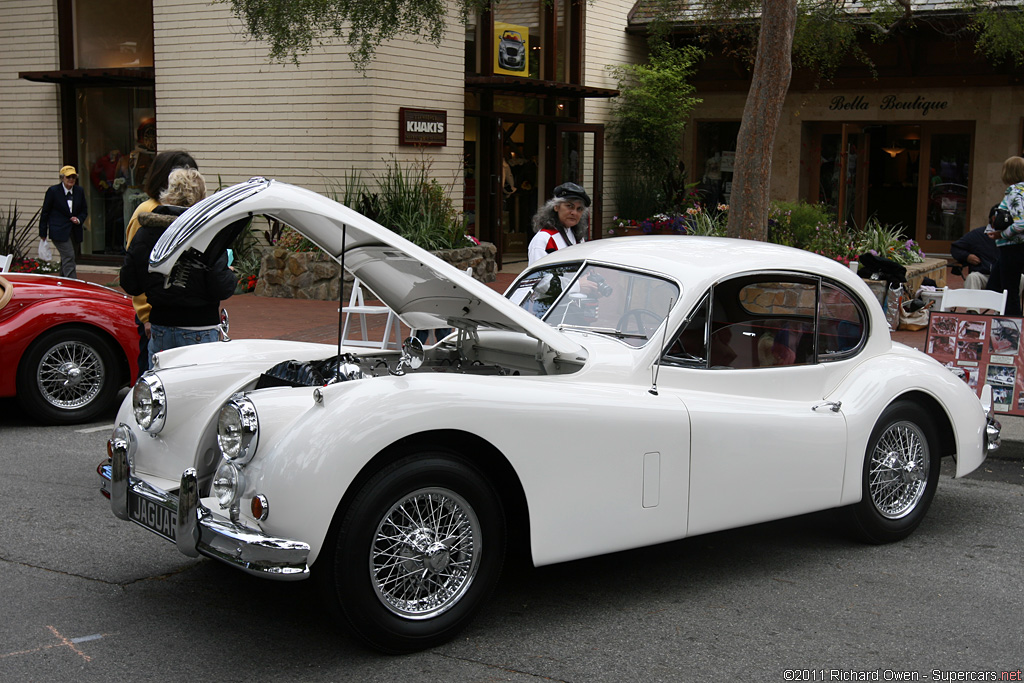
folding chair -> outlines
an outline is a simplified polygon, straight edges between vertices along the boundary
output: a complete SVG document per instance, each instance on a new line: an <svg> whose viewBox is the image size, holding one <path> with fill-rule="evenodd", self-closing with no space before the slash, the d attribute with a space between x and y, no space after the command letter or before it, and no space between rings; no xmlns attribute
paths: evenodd
<svg viewBox="0 0 1024 683"><path fill-rule="evenodd" d="M989 290L969 289L951 289L945 286L939 308L942 311L948 311L957 308L975 310L979 312L987 310L994 311L994 314L1003 315L1006 309L1007 291L997 292Z"/></svg>
<svg viewBox="0 0 1024 683"><path fill-rule="evenodd" d="M368 347L386 349L390 346L392 333L394 336L394 348L400 349L402 344L401 339L401 328L400 321L395 313L385 305L366 305L362 284L356 277L352 284L352 288L348 305L344 309L345 314L342 330L341 345ZM383 339L378 341L369 338L367 320L368 315L386 315ZM353 315L359 316L359 323L362 339L349 338Z"/></svg>

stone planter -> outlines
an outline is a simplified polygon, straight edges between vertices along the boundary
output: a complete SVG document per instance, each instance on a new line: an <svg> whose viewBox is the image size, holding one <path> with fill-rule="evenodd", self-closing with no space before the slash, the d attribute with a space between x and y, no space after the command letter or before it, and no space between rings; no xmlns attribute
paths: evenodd
<svg viewBox="0 0 1024 683"><path fill-rule="evenodd" d="M320 252L295 252L279 247L266 249L261 264L259 279L254 293L259 296L304 299L333 300L346 300L350 294L352 277L349 273L345 274L343 290L339 276L340 265ZM463 248L434 252L435 255L460 270L472 269L473 277L482 282L493 282L497 277L496 245L484 242L479 245L474 245Z"/></svg>

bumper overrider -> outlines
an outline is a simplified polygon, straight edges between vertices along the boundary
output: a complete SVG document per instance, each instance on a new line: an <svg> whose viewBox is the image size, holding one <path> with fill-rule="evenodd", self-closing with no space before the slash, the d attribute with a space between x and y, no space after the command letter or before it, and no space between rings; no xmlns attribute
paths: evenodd
<svg viewBox="0 0 1024 683"><path fill-rule="evenodd" d="M119 518L133 522L174 543L182 554L192 557L204 556L221 561L257 576L279 580L299 580L309 577L308 560L310 549L308 543L274 537L215 515L200 502L197 473L194 468L188 468L182 473L178 495L163 491L131 475L129 463L133 458L136 442L131 430L118 430L126 436L112 437L108 442L109 461L100 464L98 472L102 480L102 489L108 492L113 513Z"/></svg>

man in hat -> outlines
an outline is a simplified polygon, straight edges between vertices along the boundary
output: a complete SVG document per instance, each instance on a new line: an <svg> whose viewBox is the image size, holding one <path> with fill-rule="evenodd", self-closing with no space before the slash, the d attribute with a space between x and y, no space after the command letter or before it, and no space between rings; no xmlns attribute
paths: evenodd
<svg viewBox="0 0 1024 683"><path fill-rule="evenodd" d="M59 173L61 182L48 188L45 195L39 221L40 239L49 239L57 249L61 257L61 275L70 278L77 278L74 243L80 243L83 239L83 224L88 214L84 190L77 183L78 176L75 167L67 165L61 168Z"/></svg>

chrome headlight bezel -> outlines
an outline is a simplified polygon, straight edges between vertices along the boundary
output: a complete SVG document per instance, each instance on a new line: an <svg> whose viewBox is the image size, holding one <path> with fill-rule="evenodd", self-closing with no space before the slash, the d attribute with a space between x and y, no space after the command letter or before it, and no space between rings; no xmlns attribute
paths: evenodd
<svg viewBox="0 0 1024 683"><path fill-rule="evenodd" d="M235 394L221 406L217 420L217 440L218 448L223 458L240 466L244 465L250 461L255 453L258 444L259 426L258 415L254 404L245 394Z"/></svg>
<svg viewBox="0 0 1024 683"><path fill-rule="evenodd" d="M163 383L155 373L145 372L137 381L132 391L132 409L135 420L139 427L148 433L153 434L159 433L165 425L167 410L167 400L166 393Z"/></svg>

